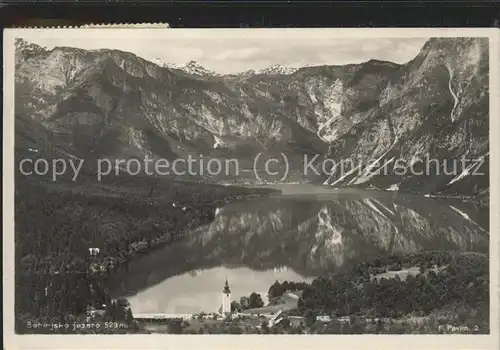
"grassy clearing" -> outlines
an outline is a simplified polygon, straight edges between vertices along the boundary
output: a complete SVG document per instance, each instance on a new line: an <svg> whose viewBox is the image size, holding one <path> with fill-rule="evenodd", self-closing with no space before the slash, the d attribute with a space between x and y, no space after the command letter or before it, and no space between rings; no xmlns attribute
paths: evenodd
<svg viewBox="0 0 500 350"><path fill-rule="evenodd" d="M393 279L398 278L404 282L410 275L414 277L422 273L425 275L429 274L431 272L438 273L446 268L446 266L434 266L431 268L426 269L422 272L423 269L417 266L406 268L396 271L386 270L385 272L376 274L377 275L371 275L371 280L377 280L378 282L383 279Z"/></svg>

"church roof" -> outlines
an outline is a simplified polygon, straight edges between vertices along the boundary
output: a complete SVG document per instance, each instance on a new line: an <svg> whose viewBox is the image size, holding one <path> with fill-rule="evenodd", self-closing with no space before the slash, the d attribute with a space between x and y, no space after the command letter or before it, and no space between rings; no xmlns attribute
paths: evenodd
<svg viewBox="0 0 500 350"><path fill-rule="evenodd" d="M231 293L228 283L227 279L226 277L225 285L223 291L223 293L227 294Z"/></svg>

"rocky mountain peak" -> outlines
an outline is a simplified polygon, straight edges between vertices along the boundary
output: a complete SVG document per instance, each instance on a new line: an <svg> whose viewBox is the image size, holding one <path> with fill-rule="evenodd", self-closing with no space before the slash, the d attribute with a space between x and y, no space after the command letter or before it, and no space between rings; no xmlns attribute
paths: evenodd
<svg viewBox="0 0 500 350"><path fill-rule="evenodd" d="M288 75L292 74L298 70L298 68L289 67L283 66L279 64L275 64L271 66L258 71L258 74L279 75Z"/></svg>
<svg viewBox="0 0 500 350"><path fill-rule="evenodd" d="M218 76L219 74L205 68L199 63L197 61L191 60L182 67L181 68L183 71L189 74L205 76Z"/></svg>

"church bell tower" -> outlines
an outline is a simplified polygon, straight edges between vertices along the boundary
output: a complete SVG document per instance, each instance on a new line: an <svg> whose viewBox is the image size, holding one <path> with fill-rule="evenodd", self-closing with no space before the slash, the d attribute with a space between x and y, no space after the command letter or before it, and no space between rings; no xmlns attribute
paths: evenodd
<svg viewBox="0 0 500 350"><path fill-rule="evenodd" d="M222 295L222 314L227 314L231 312L231 291L228 284L227 277L226 280Z"/></svg>

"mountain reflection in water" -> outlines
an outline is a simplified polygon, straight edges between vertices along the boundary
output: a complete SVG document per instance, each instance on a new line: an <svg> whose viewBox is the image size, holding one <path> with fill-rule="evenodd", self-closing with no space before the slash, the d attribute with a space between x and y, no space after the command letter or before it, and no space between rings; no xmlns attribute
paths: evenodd
<svg viewBox="0 0 500 350"><path fill-rule="evenodd" d="M229 280L233 294L233 300L253 292L266 292L275 280L310 281L317 276L330 273L359 261L390 253L408 253L427 250L447 250L487 252L489 239L487 209L480 211L473 206L456 200L381 192L351 190L297 195L282 195L238 202L219 209L213 222L197 229L180 241L133 261L128 271L116 277L114 293L128 298L135 313L165 312L170 313L189 313L203 311L217 311L225 278Z"/></svg>

